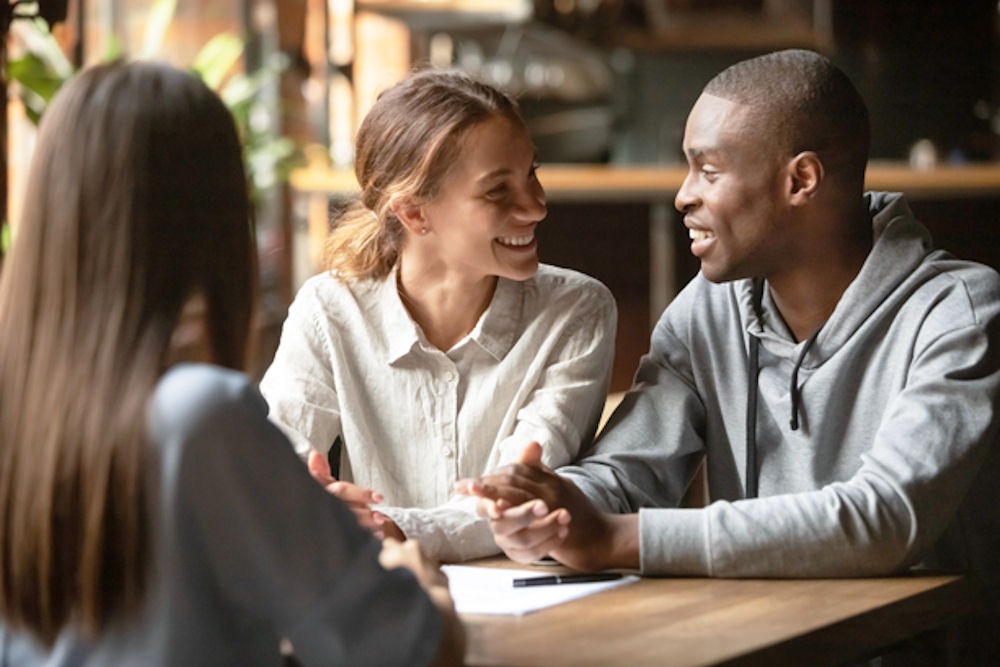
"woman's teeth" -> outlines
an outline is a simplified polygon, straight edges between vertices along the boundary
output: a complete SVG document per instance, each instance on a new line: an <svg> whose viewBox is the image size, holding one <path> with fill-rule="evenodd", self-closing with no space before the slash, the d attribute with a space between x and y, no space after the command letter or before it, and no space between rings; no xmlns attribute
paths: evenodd
<svg viewBox="0 0 1000 667"><path fill-rule="evenodd" d="M501 237L496 240L503 245L514 246L524 246L530 244L534 239L534 234L516 237Z"/></svg>

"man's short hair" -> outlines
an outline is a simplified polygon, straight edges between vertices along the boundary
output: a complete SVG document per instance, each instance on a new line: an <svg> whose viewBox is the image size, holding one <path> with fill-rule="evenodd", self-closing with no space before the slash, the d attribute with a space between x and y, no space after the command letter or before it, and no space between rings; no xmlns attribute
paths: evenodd
<svg viewBox="0 0 1000 667"><path fill-rule="evenodd" d="M803 151L816 151L830 175L863 183L864 171L868 158L870 139L870 126L867 108L859 93L843 71L822 55L808 50L790 49L771 53L739 62L722 71L707 84L702 92L749 107L751 123L759 128L761 141L767 142L772 149L788 153L789 158Z"/></svg>

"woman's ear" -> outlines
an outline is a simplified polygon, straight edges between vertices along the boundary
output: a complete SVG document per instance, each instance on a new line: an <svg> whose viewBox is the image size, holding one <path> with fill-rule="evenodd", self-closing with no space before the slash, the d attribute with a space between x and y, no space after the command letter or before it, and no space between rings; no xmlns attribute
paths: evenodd
<svg viewBox="0 0 1000 667"><path fill-rule="evenodd" d="M390 209L405 228L411 233L417 235L425 235L429 229L428 225L421 201L413 197L402 197L390 203Z"/></svg>
<svg viewBox="0 0 1000 667"><path fill-rule="evenodd" d="M819 157L814 151L805 151L793 157L788 166L789 182L789 194L792 205L805 203L817 193L824 177L824 167Z"/></svg>

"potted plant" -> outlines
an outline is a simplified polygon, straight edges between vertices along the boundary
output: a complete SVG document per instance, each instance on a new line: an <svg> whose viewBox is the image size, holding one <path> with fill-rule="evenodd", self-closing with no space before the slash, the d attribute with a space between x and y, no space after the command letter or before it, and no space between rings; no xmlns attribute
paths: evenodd
<svg viewBox="0 0 1000 667"><path fill-rule="evenodd" d="M261 93L266 87L274 85L285 64L280 54L265 58L261 68L247 74L237 67L245 52L245 40L231 32L224 32L214 36L199 49L189 68L218 93L233 115L240 132L253 203L258 207L267 193L286 181L289 173L300 161L300 152L295 142L275 131L272 126L273 113L261 102ZM38 122L49 102L63 84L77 69L68 59L49 29L49 22L40 17L16 22L12 28L24 46L24 53L6 63L7 81L14 82L28 118L34 123ZM167 29L174 17L177 0L155 0L147 19L142 49L133 57L142 58L153 57L160 52ZM118 39L112 38L106 46L102 59L109 60L133 56L124 52ZM5 221L0 236L0 250L6 250L11 240L11 230Z"/></svg>

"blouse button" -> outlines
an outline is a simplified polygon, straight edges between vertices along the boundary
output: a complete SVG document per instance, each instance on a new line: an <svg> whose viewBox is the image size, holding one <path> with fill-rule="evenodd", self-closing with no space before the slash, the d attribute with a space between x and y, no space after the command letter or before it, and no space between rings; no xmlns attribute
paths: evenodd
<svg viewBox="0 0 1000 667"><path fill-rule="evenodd" d="M450 458L453 456L453 452L451 448L450 448L446 446L442 447L442 452L444 456Z"/></svg>

